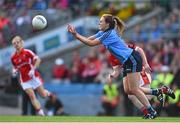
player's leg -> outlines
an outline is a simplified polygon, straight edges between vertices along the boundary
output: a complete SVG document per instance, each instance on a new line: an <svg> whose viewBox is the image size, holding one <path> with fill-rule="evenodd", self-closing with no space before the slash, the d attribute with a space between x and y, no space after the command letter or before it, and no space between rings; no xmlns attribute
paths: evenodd
<svg viewBox="0 0 180 123"><path fill-rule="evenodd" d="M142 86L139 88L150 89L150 84L146 84ZM146 94L148 95L145 96L149 99L147 100L151 100L153 97L153 95Z"/></svg>
<svg viewBox="0 0 180 123"><path fill-rule="evenodd" d="M144 114L144 119L147 115L148 117L148 111L146 107L140 102L136 96L132 95L132 94L129 90L128 80L126 76L123 78L123 85L125 93L129 94L128 95L128 97L135 106Z"/></svg>
<svg viewBox="0 0 180 123"><path fill-rule="evenodd" d="M36 111L37 111L38 115L40 115L44 116L44 113L42 109L41 110L41 106L35 95L34 90L31 88L27 88L29 89L25 89L25 91L28 95L30 99L32 104Z"/></svg>
<svg viewBox="0 0 180 123"><path fill-rule="evenodd" d="M138 84L140 80L140 73L138 72L134 73L129 73L127 74L128 80L129 89L132 93L134 95L142 102L142 104L148 107L150 106L150 104L145 95L141 89L139 88L139 84Z"/></svg>
<svg viewBox="0 0 180 123"><path fill-rule="evenodd" d="M155 118L157 114L156 112L152 107L149 102L146 96L143 91L139 88L140 74L139 72L134 72L136 73L129 73L127 74L129 86L129 88L133 95L135 95L140 102L146 107L148 111L151 115L152 118Z"/></svg>
<svg viewBox="0 0 180 123"><path fill-rule="evenodd" d="M37 77L33 79L34 83L33 84L33 89L34 89L39 93L41 97L45 98L51 96L52 95L48 90L44 89L42 82L42 78L38 77Z"/></svg>
<svg viewBox="0 0 180 123"><path fill-rule="evenodd" d="M123 84L124 92L129 95L130 94L132 94L132 91L131 93L129 89L128 80L126 76L124 77L123 78Z"/></svg>
<svg viewBox="0 0 180 123"><path fill-rule="evenodd" d="M163 91L162 93L161 89L154 89L141 87L139 88L147 95L152 95L156 96L162 107L163 105L164 107L164 104L165 100L163 96Z"/></svg>
<svg viewBox="0 0 180 123"><path fill-rule="evenodd" d="M139 87L150 88L150 84L146 84L142 86ZM151 95L146 95L147 99L150 100L154 97ZM142 118L149 119L149 114L147 114L143 116L144 117ZM141 108L141 111L147 110L143 108L145 107Z"/></svg>
<svg viewBox="0 0 180 123"><path fill-rule="evenodd" d="M129 85L129 89L132 93L132 94L136 96L139 101L146 107L151 116L151 118L155 118L157 114L157 113L152 107L149 102L149 101L144 93L139 87L140 80L141 76L140 72L142 71L142 59L140 55L137 51L133 51L130 57L126 61L123 66L123 67L127 74L128 83Z"/></svg>
<svg viewBox="0 0 180 123"><path fill-rule="evenodd" d="M48 90L44 89L45 88L41 85L37 87L36 90L40 95L40 96L44 98L48 97L52 95Z"/></svg>
<svg viewBox="0 0 180 123"><path fill-rule="evenodd" d="M135 106L142 112L144 116L143 115L144 118L148 116L146 115L149 115L149 113L146 107L140 102L136 96L132 95L128 95L128 97L134 105Z"/></svg>
<svg viewBox="0 0 180 123"><path fill-rule="evenodd" d="M165 101L163 97L163 94L165 94L169 96L174 99L175 99L175 95L172 89L171 89L167 86L163 86L160 88L154 89L141 87L141 90L146 94L153 95L157 97L157 98L160 102L163 107L164 105L164 101ZM147 83L151 83L152 79L150 74L144 71L144 76L143 74L144 79L146 82Z"/></svg>
<svg viewBox="0 0 180 123"><path fill-rule="evenodd" d="M164 100L163 94L164 94L171 97L171 98L175 99L175 95L172 89L171 89L167 86L164 85L160 88L154 89L148 88L140 87L141 89L145 94L152 95L156 96L157 98L160 102L162 106L164 106L165 98Z"/></svg>
<svg viewBox="0 0 180 123"><path fill-rule="evenodd" d="M140 55L137 51L133 51L131 55L126 61L123 66L124 70L127 74L128 83L129 89L132 93L132 94L136 96L141 103L145 106L149 108L152 108L148 100L145 95L139 87L140 79L141 76L140 73L142 70L142 59Z"/></svg>
<svg viewBox="0 0 180 123"><path fill-rule="evenodd" d="M44 89L42 83L42 79L40 77L36 77L32 79L32 83L31 84L33 89L37 91L40 95L40 96L44 98L49 96L52 94L50 92ZM44 113L42 109L37 113L40 115L44 115Z"/></svg>
<svg viewBox="0 0 180 123"><path fill-rule="evenodd" d="M152 95L156 96L159 101L161 106L164 106L164 102L165 100L163 96L163 91L162 93L161 89L151 89L150 87L148 88L141 86L140 87L140 88L144 93L148 95ZM152 79L150 73L147 73L145 70L141 72L141 76L143 81L142 81L141 85L146 85L151 83Z"/></svg>

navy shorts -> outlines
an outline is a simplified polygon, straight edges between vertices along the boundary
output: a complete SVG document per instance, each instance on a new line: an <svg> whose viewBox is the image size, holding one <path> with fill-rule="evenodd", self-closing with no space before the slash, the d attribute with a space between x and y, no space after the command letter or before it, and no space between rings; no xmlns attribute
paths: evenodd
<svg viewBox="0 0 180 123"><path fill-rule="evenodd" d="M133 50L133 51L129 58L127 59L123 65L123 77L127 76L127 73L141 72L142 70L142 60L141 56L138 51Z"/></svg>

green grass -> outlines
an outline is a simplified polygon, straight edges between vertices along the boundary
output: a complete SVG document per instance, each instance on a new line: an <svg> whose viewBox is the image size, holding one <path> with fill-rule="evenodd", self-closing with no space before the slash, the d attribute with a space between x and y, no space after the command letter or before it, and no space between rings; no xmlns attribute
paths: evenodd
<svg viewBox="0 0 180 123"><path fill-rule="evenodd" d="M36 116L0 116L0 122L157 122L169 122L167 123L174 122L180 122L180 117L173 117L175 118L169 117L159 117L155 119L147 120L143 119L140 117L124 117L118 116L120 117L105 117L87 116L55 116L51 117L45 116L46 117Z"/></svg>

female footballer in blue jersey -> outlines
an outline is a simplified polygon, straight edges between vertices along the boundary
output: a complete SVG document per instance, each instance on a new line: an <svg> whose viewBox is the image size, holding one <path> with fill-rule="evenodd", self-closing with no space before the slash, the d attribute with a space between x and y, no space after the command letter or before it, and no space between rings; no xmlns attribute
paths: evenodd
<svg viewBox="0 0 180 123"><path fill-rule="evenodd" d="M121 36L125 28L125 26L124 22L117 17L115 17L109 14L105 14L100 18L99 25L99 29L100 31L96 34L92 36L88 37L85 37L76 32L76 30L74 26L70 25L69 24L67 28L70 33L77 39L83 43L89 46L93 46L97 45L102 44L118 59L120 60L120 61L123 65L124 73L126 71L129 84L129 89L131 93L137 97L142 104L146 107L149 112L150 116L149 118L151 119L156 117L157 115L156 111L153 109L144 93L143 92L139 87L140 75L141 70L142 72L142 59L139 53L136 51L128 47L125 43ZM150 73L151 68L147 65L148 66L144 66L146 71Z"/></svg>

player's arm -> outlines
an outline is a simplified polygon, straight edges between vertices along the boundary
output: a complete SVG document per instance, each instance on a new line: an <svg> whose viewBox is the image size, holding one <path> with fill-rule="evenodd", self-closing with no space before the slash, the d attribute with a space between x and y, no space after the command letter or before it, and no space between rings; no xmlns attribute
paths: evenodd
<svg viewBox="0 0 180 123"><path fill-rule="evenodd" d="M18 70L15 65L11 57L12 69L12 74L13 76L17 76L18 72Z"/></svg>
<svg viewBox="0 0 180 123"><path fill-rule="evenodd" d="M142 48L138 47L137 46L135 50L139 52L143 60L143 65L144 65L148 64L145 53L144 52Z"/></svg>
<svg viewBox="0 0 180 123"><path fill-rule="evenodd" d="M98 39L93 39L95 40L88 39L88 38L83 36L78 33L75 35L75 38L79 40L83 43L89 46L95 46L101 44L100 40Z"/></svg>
<svg viewBox="0 0 180 123"><path fill-rule="evenodd" d="M76 32L75 27L71 25L67 25L69 26L67 28L70 33L72 33L73 36L80 41L85 44L89 46L93 46L101 44L100 40L98 39L94 39L94 37L93 36L86 38L88 37L83 36Z"/></svg>
<svg viewBox="0 0 180 123"><path fill-rule="evenodd" d="M109 76L107 78L107 83L112 83L112 79L114 78L115 79L119 76L120 72L120 65L117 65L112 67L113 68L113 72L109 74Z"/></svg>
<svg viewBox="0 0 180 123"><path fill-rule="evenodd" d="M88 39L92 40L96 39L95 35L91 35L93 36L89 36Z"/></svg>
<svg viewBox="0 0 180 123"><path fill-rule="evenodd" d="M41 62L41 60L37 55L34 60L34 69L38 68Z"/></svg>
<svg viewBox="0 0 180 123"><path fill-rule="evenodd" d="M33 58L34 64L32 68L31 69L28 74L30 77L34 77L35 71L38 66L39 68L40 62L41 64L41 60L38 56L34 56Z"/></svg>
<svg viewBox="0 0 180 123"><path fill-rule="evenodd" d="M150 73L151 71L151 69L147 61L146 55L145 54L142 48L138 47L137 46L135 50L139 52L143 60L143 64L145 68L146 72Z"/></svg>
<svg viewBox="0 0 180 123"><path fill-rule="evenodd" d="M120 73L120 65L117 65L112 67L113 68L113 72L111 74L110 72L110 77L112 77L116 79L119 75Z"/></svg>
<svg viewBox="0 0 180 123"><path fill-rule="evenodd" d="M41 62L41 59L38 57L40 56L38 56L33 52L30 50L26 50L26 53L29 58L33 61L33 69L34 69L38 68Z"/></svg>

